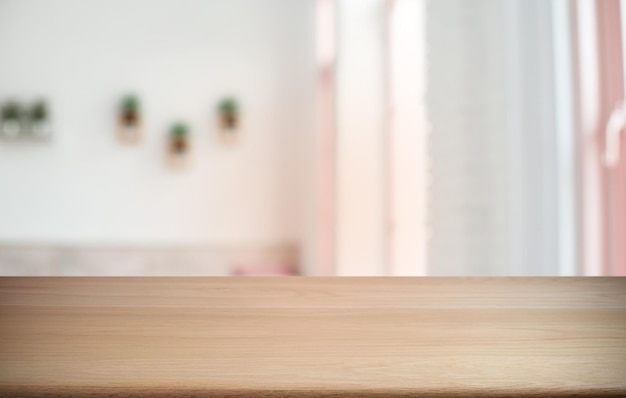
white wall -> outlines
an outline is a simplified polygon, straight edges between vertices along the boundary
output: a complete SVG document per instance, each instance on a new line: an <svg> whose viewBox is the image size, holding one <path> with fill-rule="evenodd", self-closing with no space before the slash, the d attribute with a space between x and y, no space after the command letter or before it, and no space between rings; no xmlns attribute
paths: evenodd
<svg viewBox="0 0 626 398"><path fill-rule="evenodd" d="M264 245L296 241L300 233L300 203L304 146L313 121L313 2L282 0L113 0L90 2L78 0L1 0L0 5L0 102L12 97L25 102L43 96L51 105L54 128L53 141L45 146L0 142L0 242L83 244L166 244ZM123 93L137 91L144 103L146 134L144 142L138 147L123 147L114 137L114 111ZM216 139L214 105L224 95L235 95L242 104L243 144L236 148L222 148ZM190 122L193 138L192 166L186 172L167 169L162 152L167 127L178 118Z"/></svg>

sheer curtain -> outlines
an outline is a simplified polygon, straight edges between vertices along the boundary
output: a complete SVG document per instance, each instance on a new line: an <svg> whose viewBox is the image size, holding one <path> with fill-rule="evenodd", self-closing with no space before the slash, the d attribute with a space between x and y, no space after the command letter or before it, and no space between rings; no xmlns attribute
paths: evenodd
<svg viewBox="0 0 626 398"><path fill-rule="evenodd" d="M623 94L623 74L620 0L482 0L474 3L463 0L336 0L337 79L336 84L335 155L334 236L335 275L539 276L559 276L617 274L626 266L626 222L625 155L611 170L603 166L605 121ZM600 108L603 112L588 132L585 122ZM612 139L626 153L620 126Z"/></svg>

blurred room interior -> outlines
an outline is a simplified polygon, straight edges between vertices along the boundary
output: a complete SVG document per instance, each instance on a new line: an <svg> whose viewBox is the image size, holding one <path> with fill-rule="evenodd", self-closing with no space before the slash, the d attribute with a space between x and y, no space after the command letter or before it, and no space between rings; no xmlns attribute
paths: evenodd
<svg viewBox="0 0 626 398"><path fill-rule="evenodd" d="M626 0L199 0L0 0L0 275L148 275L527 276L626 275L626 111L625 106Z"/></svg>

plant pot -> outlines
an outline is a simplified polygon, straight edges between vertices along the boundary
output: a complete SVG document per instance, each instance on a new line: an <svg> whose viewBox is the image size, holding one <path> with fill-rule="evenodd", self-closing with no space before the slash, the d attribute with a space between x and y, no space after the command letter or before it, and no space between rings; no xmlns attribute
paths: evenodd
<svg viewBox="0 0 626 398"><path fill-rule="evenodd" d="M46 102L41 100L32 105L23 115L23 119L25 124L24 137L29 139L40 140L47 140L52 134L48 108Z"/></svg>
<svg viewBox="0 0 626 398"><path fill-rule="evenodd" d="M51 124L46 120L38 120L36 121L32 121L30 124L29 134L35 138L40 139L46 139L50 137L52 133Z"/></svg>
<svg viewBox="0 0 626 398"><path fill-rule="evenodd" d="M191 149L191 144L188 129L184 124L180 123L173 126L167 138L166 152L166 157L170 167L178 169L185 168L188 163L189 154Z"/></svg>
<svg viewBox="0 0 626 398"><path fill-rule="evenodd" d="M219 103L217 109L217 126L219 138L222 143L231 145L236 143L241 139L239 138L240 132L240 108L237 100L231 97L225 97Z"/></svg>
<svg viewBox="0 0 626 398"><path fill-rule="evenodd" d="M3 137L11 139L15 139L19 137L23 131L22 124L19 119L4 119L0 124L0 133Z"/></svg>
<svg viewBox="0 0 626 398"><path fill-rule="evenodd" d="M220 141L224 144L229 145L234 145L239 142L241 133L240 128L239 113L235 111L220 111L218 119L219 120L218 127Z"/></svg>
<svg viewBox="0 0 626 398"><path fill-rule="evenodd" d="M120 140L124 143L129 144L135 144L140 142L142 134L141 123L141 119L138 113L133 111L125 111L120 114L118 121L118 136Z"/></svg>
<svg viewBox="0 0 626 398"><path fill-rule="evenodd" d="M222 112L221 115L221 128L227 132L233 132L237 129L238 125L238 113L236 112Z"/></svg>
<svg viewBox="0 0 626 398"><path fill-rule="evenodd" d="M185 156L188 150L188 144L187 139L183 138L173 138L170 143L170 147L171 153L175 156Z"/></svg>

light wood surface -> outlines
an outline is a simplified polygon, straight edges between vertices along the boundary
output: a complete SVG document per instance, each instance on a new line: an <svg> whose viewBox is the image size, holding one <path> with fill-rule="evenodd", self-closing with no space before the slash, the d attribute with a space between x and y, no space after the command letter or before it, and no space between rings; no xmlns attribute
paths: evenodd
<svg viewBox="0 0 626 398"><path fill-rule="evenodd" d="M441 397L552 396L626 396L626 278L1 278L0 283L0 396L81 396L295 397L348 396L352 397L413 396Z"/></svg>

